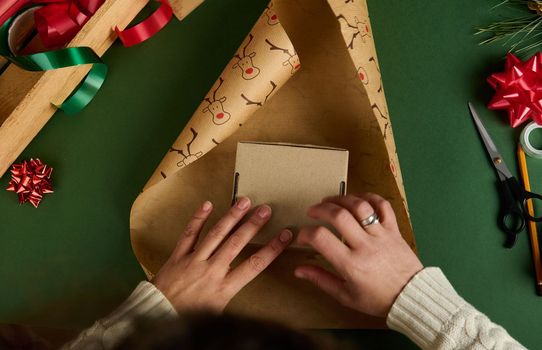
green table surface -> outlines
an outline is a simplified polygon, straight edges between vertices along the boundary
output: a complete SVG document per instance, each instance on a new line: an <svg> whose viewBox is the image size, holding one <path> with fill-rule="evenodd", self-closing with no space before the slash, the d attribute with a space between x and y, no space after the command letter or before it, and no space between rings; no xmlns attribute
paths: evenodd
<svg viewBox="0 0 542 350"><path fill-rule="evenodd" d="M28 205L19 206L13 193L0 192L0 321L75 328L85 326L114 308L144 276L131 250L128 225L131 204L158 163L265 6L266 0L209 0L182 22L174 20L154 38L136 47L124 48L117 41L103 58L111 69L106 83L92 103L80 114L72 117L57 113L19 158L38 157L54 167L55 194L46 196L38 210ZM492 1L423 1L369 0L370 14L420 257L425 264L441 267L460 294L530 348L536 348L541 337L537 323L542 319L542 299L535 294L528 235L522 234L512 250L503 249L503 237L496 224L498 201L493 173L467 110L466 101L473 101L512 171L516 173L515 146L519 131L508 128L506 114L489 111L482 106L492 97L484 78L492 72L501 70L506 49L498 45L481 47L473 34L475 27L497 18L507 9L489 12ZM364 345L368 349L414 346L404 337L389 331L334 331L337 335ZM542 175L542 162L529 161L534 190L542 190L538 177ZM8 175L0 181L2 187L7 185Z"/></svg>

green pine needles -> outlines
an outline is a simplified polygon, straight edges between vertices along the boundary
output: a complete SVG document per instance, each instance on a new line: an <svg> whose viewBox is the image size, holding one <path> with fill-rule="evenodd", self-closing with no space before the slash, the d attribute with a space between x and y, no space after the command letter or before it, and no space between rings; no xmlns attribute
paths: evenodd
<svg viewBox="0 0 542 350"><path fill-rule="evenodd" d="M532 53L537 50L542 44L542 0L505 0L491 8L493 9L505 5L509 5L516 8L519 12L524 14L517 17L495 22L485 27L479 28L475 35L486 34L490 34L489 38L484 40L479 44L489 44L501 41L504 46L509 46L509 51L522 56Z"/></svg>

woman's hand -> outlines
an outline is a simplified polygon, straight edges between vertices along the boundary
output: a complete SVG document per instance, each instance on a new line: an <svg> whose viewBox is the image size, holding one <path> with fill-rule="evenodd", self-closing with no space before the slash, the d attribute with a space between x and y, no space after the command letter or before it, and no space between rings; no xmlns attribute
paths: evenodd
<svg viewBox="0 0 542 350"><path fill-rule="evenodd" d="M271 216L271 208L265 205L258 207L248 220L232 233L233 229L249 211L251 205L249 198L240 198L236 204L211 228L200 244L196 245L200 233L207 219L213 210L211 202L206 202L194 214L192 218L185 228L171 256L154 278L153 283L166 297L178 311L207 309L216 312L222 312L230 300L246 285L268 266L290 243L292 236L290 231L284 230L265 246L230 272L230 265L240 252L265 224Z"/></svg>
<svg viewBox="0 0 542 350"><path fill-rule="evenodd" d="M326 198L320 203L309 208L308 215L331 225L342 235L344 242L323 226L302 228L297 239L300 244L310 245L327 259L340 276L316 266L298 266L295 271L296 276L310 281L346 306L367 314L380 317L386 317L397 296L413 276L424 267L401 236L393 210L389 202L374 193L358 196L351 195ZM378 215L380 222L364 227L359 223L374 213Z"/></svg>

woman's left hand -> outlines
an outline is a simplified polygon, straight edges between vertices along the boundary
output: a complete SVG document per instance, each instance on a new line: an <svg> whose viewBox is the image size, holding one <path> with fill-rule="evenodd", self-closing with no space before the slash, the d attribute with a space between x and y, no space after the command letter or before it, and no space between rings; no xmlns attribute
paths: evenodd
<svg viewBox="0 0 542 350"><path fill-rule="evenodd" d="M308 209L309 216L327 223L335 228L342 236L343 242L324 226L306 227L301 229L297 238L298 243L311 246L332 264L337 273L316 266L308 265L296 267L295 276L310 281L317 287L328 293L345 306L373 316L386 317L395 300L403 288L423 266L416 255L402 237L391 204L379 195L368 193L358 196L350 195L326 198L321 202ZM379 222L363 226L361 222L375 214L379 217Z"/></svg>

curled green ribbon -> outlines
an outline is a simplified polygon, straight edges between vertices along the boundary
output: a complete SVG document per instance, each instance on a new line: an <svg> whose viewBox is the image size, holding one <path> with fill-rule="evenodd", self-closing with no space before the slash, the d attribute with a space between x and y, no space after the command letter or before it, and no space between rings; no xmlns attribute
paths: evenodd
<svg viewBox="0 0 542 350"><path fill-rule="evenodd" d="M13 53L9 46L9 30L14 20L19 15L15 15L6 21L0 28L0 54L13 63L26 70L33 71L44 71L88 64L92 64L92 67L83 81L65 101L60 105L54 105L61 109L67 114L75 114L82 110L94 98L104 81L108 70L107 66L95 52L90 47L71 47L40 53L31 54L23 56L18 56Z"/></svg>

